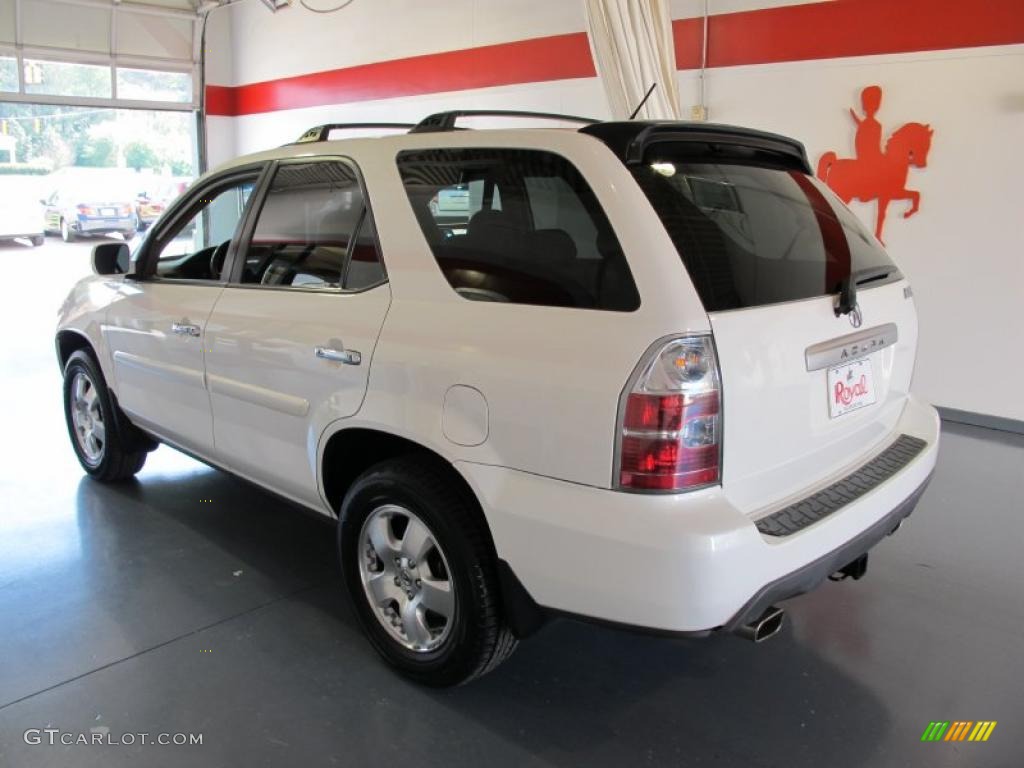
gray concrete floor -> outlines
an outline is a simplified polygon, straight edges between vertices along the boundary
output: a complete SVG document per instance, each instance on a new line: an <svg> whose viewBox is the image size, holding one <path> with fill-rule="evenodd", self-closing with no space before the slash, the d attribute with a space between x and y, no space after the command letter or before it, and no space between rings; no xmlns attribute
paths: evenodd
<svg viewBox="0 0 1024 768"><path fill-rule="evenodd" d="M414 687L385 669L360 634L335 567L332 528L240 482L162 447L134 483L111 488L84 479L67 443L51 341L56 309L71 282L88 269L88 245L66 246L51 240L42 250L0 245L3 411L0 459L0 766L259 766L263 765L520 766L734 765L739 766L1020 766L1024 758L1024 437L952 425L946 427L936 478L907 526L875 549L865 580L831 585L788 604L789 623L778 638L759 647L732 637L677 642L567 622L548 625L497 672L465 688L440 692ZM54 746L25 744L24 731L49 727L72 733L202 733L202 746ZM998 720L988 743L919 743L927 723L934 720Z"/></svg>

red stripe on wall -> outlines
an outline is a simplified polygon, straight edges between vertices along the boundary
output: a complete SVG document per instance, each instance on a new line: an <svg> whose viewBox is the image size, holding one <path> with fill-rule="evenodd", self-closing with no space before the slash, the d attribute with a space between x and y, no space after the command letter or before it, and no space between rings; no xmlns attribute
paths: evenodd
<svg viewBox="0 0 1024 768"><path fill-rule="evenodd" d="M716 67L921 51L1020 43L1024 42L1024 0L834 0L823 2L717 15L709 19L709 66ZM673 22L677 69L691 69L700 67L702 19L684 19Z"/></svg>
<svg viewBox="0 0 1024 768"><path fill-rule="evenodd" d="M515 84L596 77L586 33L574 33L374 63L230 88L211 86L207 88L207 112L212 115L242 115L288 109Z"/></svg>
<svg viewBox="0 0 1024 768"><path fill-rule="evenodd" d="M235 94L241 89L227 86L207 85L205 90L206 98L205 108L208 115L219 116L236 116L241 113L237 112Z"/></svg>
<svg viewBox="0 0 1024 768"><path fill-rule="evenodd" d="M709 23L709 65L715 67L1024 43L1024 0L836 0L711 16ZM235 87L207 85L205 106L209 115L234 116L289 109L525 83L596 77L586 33L573 33L367 64ZM699 68L702 37L702 19L683 19L672 22L677 69Z"/></svg>

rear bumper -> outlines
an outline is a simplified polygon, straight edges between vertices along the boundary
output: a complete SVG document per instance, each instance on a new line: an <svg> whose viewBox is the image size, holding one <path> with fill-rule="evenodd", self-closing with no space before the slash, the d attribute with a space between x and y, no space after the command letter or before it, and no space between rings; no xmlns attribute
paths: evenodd
<svg viewBox="0 0 1024 768"><path fill-rule="evenodd" d="M831 552L764 586L725 624L724 628L731 631L752 621L777 602L811 591L816 588L832 574L861 557L883 539L894 532L913 511L931 479L930 474L917 489L894 509L857 536Z"/></svg>
<svg viewBox="0 0 1024 768"><path fill-rule="evenodd" d="M133 219L129 217L117 217L119 218L101 219L80 219L71 226L74 231L84 234L95 234L111 232L126 232L133 231L135 228Z"/></svg>
<svg viewBox="0 0 1024 768"><path fill-rule="evenodd" d="M902 433L921 439L927 446L899 471L842 508L788 536L778 537L761 534L753 520L731 504L719 487L682 495L638 495L578 485L503 468L461 462L456 464L481 501L501 560L505 561L530 598L545 609L655 631L699 634L740 624L769 604L812 589L830 574L865 553L912 511L934 468L938 451L939 421L935 409L911 397L891 439L861 460L866 464Z"/></svg>

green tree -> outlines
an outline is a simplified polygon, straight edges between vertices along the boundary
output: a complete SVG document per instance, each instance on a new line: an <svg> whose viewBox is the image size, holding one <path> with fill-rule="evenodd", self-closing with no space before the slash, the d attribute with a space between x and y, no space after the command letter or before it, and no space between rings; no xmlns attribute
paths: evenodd
<svg viewBox="0 0 1024 768"><path fill-rule="evenodd" d="M172 175L177 176L192 176L195 172L192 162L188 160L176 159L171 161L170 168Z"/></svg>
<svg viewBox="0 0 1024 768"><path fill-rule="evenodd" d="M0 120L6 123L8 133L16 138L18 162L34 162L47 161L57 168L73 161L77 154L77 146L90 127L112 119L114 111L15 103L0 103Z"/></svg>
<svg viewBox="0 0 1024 768"><path fill-rule="evenodd" d="M127 166L137 171L147 168L155 170L160 170L162 163L156 152L150 145L140 142L132 142L125 147L125 161Z"/></svg>
<svg viewBox="0 0 1024 768"><path fill-rule="evenodd" d="M88 167L115 167L117 163L117 152L113 141L104 137L91 139L85 134L80 140L76 148L76 165Z"/></svg>

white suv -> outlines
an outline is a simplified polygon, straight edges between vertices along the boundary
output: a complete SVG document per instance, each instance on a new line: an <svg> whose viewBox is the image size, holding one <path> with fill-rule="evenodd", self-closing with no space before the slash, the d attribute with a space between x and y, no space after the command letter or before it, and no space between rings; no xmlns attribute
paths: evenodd
<svg viewBox="0 0 1024 768"><path fill-rule="evenodd" d="M163 216L131 257L123 243L96 246L93 275L77 285L63 306L56 338L71 442L86 472L104 482L130 478L157 443L166 443L337 521L340 562L359 617L374 647L396 668L433 686L464 682L493 668L548 618L559 614L685 636L730 631L759 641L778 630L783 616L775 604L834 578L863 575L868 549L897 528L921 495L936 461L939 431L936 411L910 394L918 328L910 286L877 242L809 169L803 147L791 139L735 127L685 123L585 121L583 127L454 130L464 112L435 115L402 134L329 141L334 125L313 129L293 145L239 159L206 175Z"/></svg>

